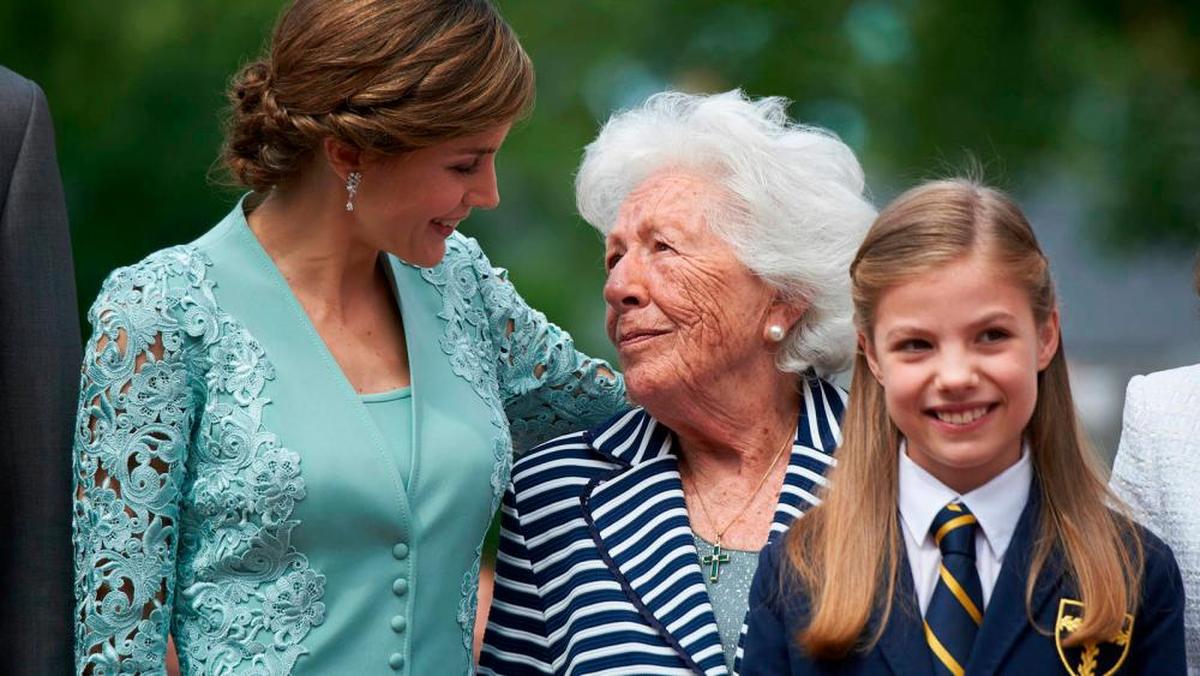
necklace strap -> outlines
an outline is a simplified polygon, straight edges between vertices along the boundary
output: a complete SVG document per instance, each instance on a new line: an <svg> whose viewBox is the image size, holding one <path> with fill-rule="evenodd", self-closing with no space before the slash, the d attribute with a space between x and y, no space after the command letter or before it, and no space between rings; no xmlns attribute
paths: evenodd
<svg viewBox="0 0 1200 676"><path fill-rule="evenodd" d="M716 521L712 518L702 494L697 488L693 480L693 488L702 510L710 526L715 529L716 537L716 544L719 546L725 532L742 518L763 487L786 450L792 448L794 436L790 434L784 445L777 451L767 469L741 509L735 515L723 528L717 528Z"/></svg>

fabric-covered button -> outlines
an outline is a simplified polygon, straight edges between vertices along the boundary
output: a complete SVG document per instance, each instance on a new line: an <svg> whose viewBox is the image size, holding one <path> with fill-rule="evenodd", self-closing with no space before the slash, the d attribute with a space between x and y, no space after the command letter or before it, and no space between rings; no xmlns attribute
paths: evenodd
<svg viewBox="0 0 1200 676"><path fill-rule="evenodd" d="M393 630L397 633L401 633L406 629L407 623L407 618L401 615L396 615L391 618L390 625Z"/></svg>
<svg viewBox="0 0 1200 676"><path fill-rule="evenodd" d="M404 666L405 660L404 656L399 653L393 653L388 660L389 667L393 670L399 670Z"/></svg>
<svg viewBox="0 0 1200 676"><path fill-rule="evenodd" d="M409 546L402 542L396 544L393 548L392 552L395 559L400 560L407 558L409 551Z"/></svg>
<svg viewBox="0 0 1200 676"><path fill-rule="evenodd" d="M394 593L398 596L403 596L408 591L408 583L406 579L402 578L397 578L393 583L392 588Z"/></svg>

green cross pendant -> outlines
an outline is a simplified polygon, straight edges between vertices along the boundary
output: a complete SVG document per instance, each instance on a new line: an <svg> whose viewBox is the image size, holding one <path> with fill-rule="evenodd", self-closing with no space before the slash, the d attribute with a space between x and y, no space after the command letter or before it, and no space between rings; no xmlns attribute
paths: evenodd
<svg viewBox="0 0 1200 676"><path fill-rule="evenodd" d="M701 557L701 564L710 566L709 577L710 582L715 583L719 583L720 565L730 563L730 555L722 552L720 541L714 545L710 554Z"/></svg>

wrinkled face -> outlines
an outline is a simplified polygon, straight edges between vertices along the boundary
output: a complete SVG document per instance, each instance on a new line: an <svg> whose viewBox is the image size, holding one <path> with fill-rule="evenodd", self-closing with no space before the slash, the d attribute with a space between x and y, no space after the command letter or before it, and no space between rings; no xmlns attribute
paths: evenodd
<svg viewBox="0 0 1200 676"><path fill-rule="evenodd" d="M507 134L508 125L503 125L482 133L458 138L397 156L378 158L363 164L361 181L353 212L362 239L377 248L389 252L414 265L430 267L440 262L445 253L445 241L474 208L491 209L499 203L494 161L495 155Z"/></svg>
<svg viewBox="0 0 1200 676"><path fill-rule="evenodd" d="M628 195L606 240L607 280L604 289L608 336L616 347L631 398L645 405L666 394L682 390L700 393L727 371L744 367L748 360L771 358L762 345L764 321L775 293L737 259L732 248L706 225L704 209L717 195L717 187L705 180L684 172L666 171L650 177Z"/></svg>
<svg viewBox="0 0 1200 676"><path fill-rule="evenodd" d="M908 441L907 452L911 459L954 490L965 493L987 482L1019 459L1023 433L1033 413L1038 394L1037 374L1049 364L1059 344L1057 312L1039 327L1026 293L983 255L973 254L885 291L878 302L873 333L865 343L870 368L885 390L888 413Z"/></svg>

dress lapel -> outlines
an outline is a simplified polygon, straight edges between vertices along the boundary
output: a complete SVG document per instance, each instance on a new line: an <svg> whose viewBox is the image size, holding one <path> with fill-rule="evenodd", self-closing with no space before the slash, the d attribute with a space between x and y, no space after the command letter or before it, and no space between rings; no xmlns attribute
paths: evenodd
<svg viewBox="0 0 1200 676"><path fill-rule="evenodd" d="M1030 563L1040 509L1040 488L1035 481L1005 556L970 657L966 666L967 673L980 676L999 673L1007 654L1021 635L1030 630L1029 615L1036 617L1058 586L1062 572L1054 560L1049 561L1038 578L1027 614L1025 597Z"/></svg>
<svg viewBox="0 0 1200 676"><path fill-rule="evenodd" d="M326 490L335 491L351 484L364 494L385 486L390 489L391 513L396 515L404 537L411 523L411 511L403 480L373 419L316 330L280 271L250 229L239 205L219 230L210 236L232 239L212 251L223 258L222 268L237 277L220 287L222 306L241 321L265 350L279 377L271 396L272 405L263 409L264 424L278 432L283 443L301 455L309 495ZM362 486L362 465L372 466L385 481Z"/></svg>
<svg viewBox="0 0 1200 676"><path fill-rule="evenodd" d="M441 292L422 279L422 269L402 263L399 259L389 256L389 268L404 323L412 393L413 421L411 470L406 480L410 494L415 495L423 488L429 488L442 478L429 464L449 448L455 449L455 471L485 476L493 475L502 468L501 485L507 481L508 449L501 454L495 447L499 429L491 420L496 412L475 389L472 379L455 374L454 359L467 360L464 352L482 341L468 341L451 345L451 354L447 353L444 334L447 322L458 319L446 315ZM424 496L439 503L436 509L474 513L485 523L490 517L491 500L475 495L462 495L447 485L445 492ZM429 519L436 511L426 503L423 508Z"/></svg>

